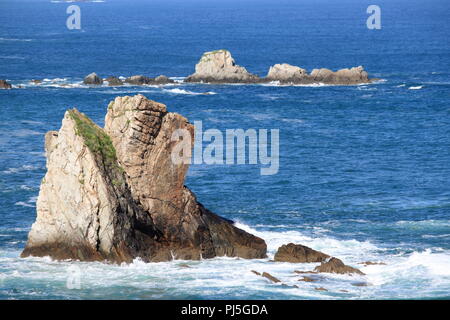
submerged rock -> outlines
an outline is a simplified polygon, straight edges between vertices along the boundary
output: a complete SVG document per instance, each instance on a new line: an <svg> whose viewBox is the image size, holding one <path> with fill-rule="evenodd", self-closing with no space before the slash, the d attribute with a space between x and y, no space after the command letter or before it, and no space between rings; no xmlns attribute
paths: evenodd
<svg viewBox="0 0 450 320"><path fill-rule="evenodd" d="M364 275L364 273L360 271L361 270L346 265L339 259L333 257L326 262L322 262L320 266L317 266L314 270L314 271L324 273L328 273L349 274L355 273L357 274Z"/></svg>
<svg viewBox="0 0 450 320"><path fill-rule="evenodd" d="M328 289L321 287L316 287L315 290L320 291L328 291Z"/></svg>
<svg viewBox="0 0 450 320"><path fill-rule="evenodd" d="M266 272L263 272L261 276L266 278L270 280L270 281L274 283L278 283L281 282L279 279Z"/></svg>
<svg viewBox="0 0 450 320"><path fill-rule="evenodd" d="M122 86L123 84L122 80L119 79L119 78L112 76L105 79L105 81L107 81L109 86Z"/></svg>
<svg viewBox="0 0 450 320"><path fill-rule="evenodd" d="M193 125L180 115L168 112L165 105L149 100L140 94L132 97L118 97L109 104L103 130L86 116L75 109L66 111L60 131L47 132L45 142L47 161L47 172L41 184L37 205L37 218L29 234L26 246L21 256L49 256L55 259L74 259L87 261L104 260L115 262L129 262L138 257L146 261L166 261L174 259L196 260L218 256L236 256L244 258L266 258L266 244L263 240L235 227L229 220L219 217L198 203L195 196L184 184L188 164L174 164L171 159L171 153L176 144L170 138L176 129L185 129L193 133Z"/></svg>
<svg viewBox="0 0 450 320"><path fill-rule="evenodd" d="M368 261L364 261L366 262L361 262L357 264L361 264L365 266L376 265L386 265L386 263L382 262L376 262Z"/></svg>
<svg viewBox="0 0 450 320"><path fill-rule="evenodd" d="M278 81L283 84L320 84L318 83L337 85L348 85L366 83L373 81L368 78L368 73L364 70L362 66L356 67L349 69L342 69L335 72L325 68L317 69L313 69L309 75L306 70L298 67L287 64L277 64L271 67L267 76L263 81Z"/></svg>
<svg viewBox="0 0 450 320"><path fill-rule="evenodd" d="M317 279L316 279L306 276L301 277L303 278L298 279L298 281L310 282L314 282L319 280Z"/></svg>
<svg viewBox="0 0 450 320"><path fill-rule="evenodd" d="M330 256L321 252L317 251L305 246L297 244L290 243L279 247L273 259L278 262L308 263L315 262L321 262L326 260Z"/></svg>
<svg viewBox="0 0 450 320"><path fill-rule="evenodd" d="M12 85L5 80L0 80L0 89L11 89L12 87Z"/></svg>
<svg viewBox="0 0 450 320"><path fill-rule="evenodd" d="M99 77L96 73L92 73L90 74L84 78L83 83L89 85L100 85L103 83L103 79Z"/></svg>
<svg viewBox="0 0 450 320"><path fill-rule="evenodd" d="M218 83L255 83L260 81L259 77L250 73L243 67L236 64L229 51L221 49L223 50L218 50L204 53L200 60L195 67L195 73L186 78L185 82L195 82Z"/></svg>

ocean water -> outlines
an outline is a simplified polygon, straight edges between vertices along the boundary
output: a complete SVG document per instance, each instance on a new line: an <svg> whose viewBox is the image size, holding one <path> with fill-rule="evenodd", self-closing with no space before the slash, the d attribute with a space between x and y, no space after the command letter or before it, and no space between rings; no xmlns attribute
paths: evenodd
<svg viewBox="0 0 450 320"><path fill-rule="evenodd" d="M66 24L68 4L61 1L0 0L0 79L8 79L15 88L0 91L0 299L301 299L450 299L450 4L447 0L333 1L329 0L281 1L232 0L142 1L109 0L77 3L81 9L81 30L67 30ZM177 261L147 264L137 260L131 264L115 265L100 263L58 262L45 258L18 258L36 215L35 208L40 182L46 171L43 144L45 131L59 129L65 109L76 107L102 126L108 102L118 95L133 95L139 93L165 104L191 121L202 120L204 129L280 129L280 169L277 175L260 176L260 165L191 165L186 183L208 209L237 222L238 226L266 239L269 259L249 260L224 257L200 261ZM183 84L182 79L192 73L202 52L221 48L229 49L238 63L259 76L265 75L270 65L286 62L311 70L318 67L334 69L363 65L371 76L383 79L373 84L353 86L203 85ZM294 270L311 270L315 264L269 263L278 246L289 242L300 243L335 256L363 271L366 276L328 275L313 283L299 282ZM94 71L103 76L157 75L164 74L181 81L175 85L160 87L86 87L81 84L82 77ZM382 15L382 30L370 30L366 28L367 8L371 4L380 5ZM82 270L80 289L68 289L67 280L73 265ZM268 272L295 288L273 284L253 274L251 270ZM364 267L358 263L369 260L386 263ZM40 84L31 84L32 79L45 80ZM329 291L316 291L315 287L325 287Z"/></svg>

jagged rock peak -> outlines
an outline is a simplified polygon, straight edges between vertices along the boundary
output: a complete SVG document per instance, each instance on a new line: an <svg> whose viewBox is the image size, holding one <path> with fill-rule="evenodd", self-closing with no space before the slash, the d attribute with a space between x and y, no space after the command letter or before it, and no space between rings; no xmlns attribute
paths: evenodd
<svg viewBox="0 0 450 320"><path fill-rule="evenodd" d="M262 258L266 256L266 244L263 240L235 227L231 222L214 214L198 203L195 196L184 184L188 164L174 164L171 160L171 153L176 143L170 140L174 130L183 129L193 132L193 126L181 115L168 112L165 105L149 100L140 94L132 97L118 97L109 104L105 122L105 129L100 128L85 115L74 109L66 112L60 130L47 133L46 138L47 172L42 182L37 203L37 218L31 229L27 243L21 256L49 256L56 259L101 260L116 262L129 262L138 257L146 261L165 261L173 259L196 259L227 255L248 258Z"/></svg>

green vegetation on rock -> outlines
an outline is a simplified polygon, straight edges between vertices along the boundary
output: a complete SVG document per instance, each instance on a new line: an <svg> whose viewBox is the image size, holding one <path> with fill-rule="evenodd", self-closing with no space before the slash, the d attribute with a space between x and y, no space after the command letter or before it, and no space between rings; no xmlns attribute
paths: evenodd
<svg viewBox="0 0 450 320"><path fill-rule="evenodd" d="M71 118L75 121L76 129L76 134L82 137L86 145L92 153L101 157L105 165L112 167L119 167L117 164L117 160L116 151L109 136L104 132L104 130L97 125L90 119L87 116L75 109L73 109L68 111Z"/></svg>

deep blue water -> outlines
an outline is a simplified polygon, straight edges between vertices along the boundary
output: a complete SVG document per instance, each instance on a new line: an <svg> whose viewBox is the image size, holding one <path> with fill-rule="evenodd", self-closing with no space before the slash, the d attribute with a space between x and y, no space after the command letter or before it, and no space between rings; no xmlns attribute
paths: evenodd
<svg viewBox="0 0 450 320"><path fill-rule="evenodd" d="M135 1L131 4L124 0L79 3L82 15L82 30L68 30L65 24L67 3L35 0L0 0L0 79L8 79L16 88L0 91L0 298L279 298L283 299L360 298L450 298L450 64L450 3L444 0L376 1L382 11L382 30L368 30L366 25L368 1L347 0L291 1ZM358 280L368 282L368 287L352 287L353 278L332 276L319 284L303 283L299 289L288 289L268 283L250 273L251 269L270 272L288 283L299 284L291 272L299 266L222 258L190 263L191 269L180 268L177 263L145 264L140 261L124 266L18 258L36 215L35 203L41 180L46 171L43 144L45 131L59 129L65 110L76 107L102 126L108 103L117 95L133 95L139 93L167 105L169 110L182 114L191 121L202 120L204 129L280 129L280 169L277 175L260 176L260 165L192 165L186 182L205 206L266 239L271 257L279 245L292 241L305 244L334 255L355 266L366 260L382 261L388 265L361 268L368 275ZM79 85L84 76L94 71L102 76L165 75L179 79L193 73L195 65L203 52L223 48L230 50L237 63L263 77L271 65L285 62L311 70L318 67L334 69L363 65L370 75L383 80L374 84L355 86L292 87L252 85L203 85L181 84L163 87L105 87L89 88ZM83 281L81 290L66 289L67 268L72 264L83 265ZM31 84L30 79L47 79L40 85ZM325 286L331 291L317 292L315 286Z"/></svg>

